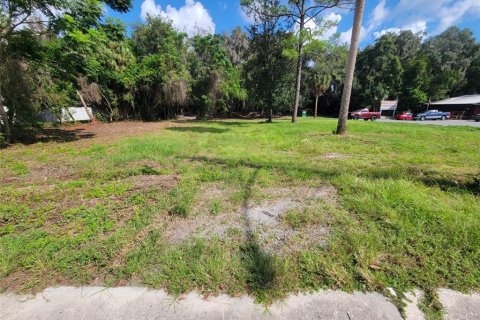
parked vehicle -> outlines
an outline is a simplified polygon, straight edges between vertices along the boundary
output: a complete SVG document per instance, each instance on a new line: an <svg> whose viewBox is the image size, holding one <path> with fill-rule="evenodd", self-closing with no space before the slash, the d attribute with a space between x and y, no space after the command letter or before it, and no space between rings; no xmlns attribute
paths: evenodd
<svg viewBox="0 0 480 320"><path fill-rule="evenodd" d="M473 116L472 119L476 122L480 122L480 114L477 114Z"/></svg>
<svg viewBox="0 0 480 320"><path fill-rule="evenodd" d="M450 113L448 112L443 112L436 110L428 110L428 111L414 115L413 119L422 121L427 120L445 120L450 118Z"/></svg>
<svg viewBox="0 0 480 320"><path fill-rule="evenodd" d="M350 118L356 120L362 119L366 121L370 120L373 121L380 118L381 117L381 113L379 112L372 112L367 108L364 109L356 110L350 113Z"/></svg>
<svg viewBox="0 0 480 320"><path fill-rule="evenodd" d="M413 114L411 113L405 112L401 112L403 113L396 114L395 117L396 120L413 120Z"/></svg>

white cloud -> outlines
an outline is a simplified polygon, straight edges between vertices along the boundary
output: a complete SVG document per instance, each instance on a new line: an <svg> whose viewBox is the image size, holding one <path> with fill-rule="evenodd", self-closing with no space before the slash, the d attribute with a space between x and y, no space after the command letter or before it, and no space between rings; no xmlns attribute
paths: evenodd
<svg viewBox="0 0 480 320"><path fill-rule="evenodd" d="M324 22L328 22L332 23L332 26L323 31L322 36L321 34L321 39L326 40L330 38L338 32L338 25L341 21L342 20L342 16L340 14L331 12L323 18Z"/></svg>
<svg viewBox="0 0 480 320"><path fill-rule="evenodd" d="M313 20L308 20L305 24L305 29L309 29L312 32L317 32L318 34L315 38L322 40L327 40L329 39L338 32L338 24L342 20L342 16L337 13L332 12L327 15L323 17L318 21ZM294 28L295 32L298 32L299 28L299 23L295 23Z"/></svg>
<svg viewBox="0 0 480 320"><path fill-rule="evenodd" d="M370 16L366 27L362 27L362 31L360 37L360 41L361 41L367 37L370 36L373 31L374 30L383 24L383 23L387 18L390 12L386 7L386 2L385 0L381 0L377 5L372 12Z"/></svg>
<svg viewBox="0 0 480 320"><path fill-rule="evenodd" d="M171 21L173 26L178 30L186 33L190 36L198 34L213 34L215 31L215 24L207 9L206 9L201 2L193 0L186 0L185 5L178 9L169 5L167 5L165 10L162 10L161 6L155 3L154 0L144 0L141 6L141 18L145 20L148 15L155 16L160 16Z"/></svg>
<svg viewBox="0 0 480 320"><path fill-rule="evenodd" d="M463 21L466 16L480 17L480 0L401 0L399 4L394 8L393 17L397 21L401 21L411 23L414 21L425 20L429 25L435 27L429 35L434 35L440 33L449 27L457 24Z"/></svg>
<svg viewBox="0 0 480 320"><path fill-rule="evenodd" d="M255 21L255 19L253 15L249 15L243 8L242 6L239 6L239 12L242 19L246 24L253 24Z"/></svg>
<svg viewBox="0 0 480 320"><path fill-rule="evenodd" d="M398 34L402 31L410 30L411 31L415 34L421 32L425 32L427 28L427 23L425 20L421 20L398 28L397 27L389 28L374 32L374 38L376 39L388 33L393 33Z"/></svg>
<svg viewBox="0 0 480 320"><path fill-rule="evenodd" d="M352 29L351 27L349 30L340 33L340 43L344 43L349 44L351 43ZM363 41L367 36L367 30L366 28L362 26L361 29L359 40L359 42Z"/></svg>
<svg viewBox="0 0 480 320"><path fill-rule="evenodd" d="M374 30L378 27L383 24L383 23L388 17L390 13L390 10L386 8L386 0L381 0L376 6L369 16L366 26L361 26L360 41L361 42L370 36ZM340 33L340 42L350 44L351 40L352 28L344 32Z"/></svg>
<svg viewBox="0 0 480 320"><path fill-rule="evenodd" d="M465 15L480 15L480 0L464 0L462 1L455 1L450 5L446 5L440 8L438 13L440 20L434 33L439 33L451 26L461 22Z"/></svg>
<svg viewBox="0 0 480 320"><path fill-rule="evenodd" d="M145 20L146 19L148 15L153 16L157 16L161 14L161 6L155 4L154 0L144 0L141 5L141 18Z"/></svg>
<svg viewBox="0 0 480 320"><path fill-rule="evenodd" d="M385 0L381 0L374 9L372 13L372 16L370 24L374 26L381 24L387 17L389 13L389 11L386 7L386 2Z"/></svg>
<svg viewBox="0 0 480 320"><path fill-rule="evenodd" d="M351 40L352 32L352 28L349 29L349 30L340 33L340 37L339 39L341 43L345 43L350 44Z"/></svg>
<svg viewBox="0 0 480 320"><path fill-rule="evenodd" d="M415 33L428 31L428 35L435 35L454 25L461 23L467 16L475 18L480 17L480 0L400 0L397 4L390 7L387 6L386 0L380 0L369 16L365 19L361 39L366 39L377 38L389 32L397 33L403 30L410 30ZM351 29L341 33L340 39L344 42L350 42Z"/></svg>

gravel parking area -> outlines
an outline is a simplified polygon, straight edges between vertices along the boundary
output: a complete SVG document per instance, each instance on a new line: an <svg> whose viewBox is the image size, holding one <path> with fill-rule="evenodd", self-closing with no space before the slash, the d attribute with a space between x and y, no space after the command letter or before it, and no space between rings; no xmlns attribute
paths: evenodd
<svg viewBox="0 0 480 320"><path fill-rule="evenodd" d="M425 125L429 124L433 125L450 126L467 126L476 127L480 128L480 122L476 122L472 120L444 120L446 121L438 120L414 121L404 121L391 119L383 118L376 121L386 122L405 123L412 123Z"/></svg>

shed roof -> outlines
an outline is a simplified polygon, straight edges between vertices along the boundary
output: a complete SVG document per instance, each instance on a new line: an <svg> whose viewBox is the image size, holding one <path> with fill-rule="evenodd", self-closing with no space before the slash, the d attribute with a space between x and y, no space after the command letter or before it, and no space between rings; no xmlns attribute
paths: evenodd
<svg viewBox="0 0 480 320"><path fill-rule="evenodd" d="M480 104L480 94L475 94L477 95L466 95L447 99L434 102L431 103L431 105L475 105Z"/></svg>

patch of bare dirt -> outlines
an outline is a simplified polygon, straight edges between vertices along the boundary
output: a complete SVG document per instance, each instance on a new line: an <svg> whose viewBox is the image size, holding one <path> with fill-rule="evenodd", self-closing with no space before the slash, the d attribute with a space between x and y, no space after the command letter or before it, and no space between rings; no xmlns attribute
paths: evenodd
<svg viewBox="0 0 480 320"><path fill-rule="evenodd" d="M159 188L164 190L168 190L174 187L177 183L179 179L178 175L140 175L136 176L132 176L121 181L131 184L130 192L134 192L143 191L154 187Z"/></svg>
<svg viewBox="0 0 480 320"><path fill-rule="evenodd" d="M329 184L314 188L302 187L261 189L262 200L246 200L243 206L223 208L219 214L214 215L200 208L209 207L212 198L225 197L225 190L212 188L202 193L201 200L196 204L198 214L190 218L173 221L164 234L167 241L173 244L178 244L194 237L213 237L228 238L235 237L242 241L256 241L263 250L279 254L302 250L310 246L320 246L325 245L330 233L328 225L315 224L299 228L293 228L283 221L282 217L290 210L302 210L308 208L315 208L319 202L325 202L336 205L337 194L336 189ZM238 234L231 231L238 231Z"/></svg>
<svg viewBox="0 0 480 320"><path fill-rule="evenodd" d="M229 189L224 189L219 185L214 184L206 186L200 191L191 208L191 216L187 219L173 218L164 234L167 241L173 244L179 244L191 236L201 234L202 236L213 235L223 236L226 232L226 230L236 224L232 219L230 212L240 211L240 206L236 207L233 203L227 200L229 194L235 190ZM221 209L220 212L212 213L212 206L214 202L218 203Z"/></svg>
<svg viewBox="0 0 480 320"><path fill-rule="evenodd" d="M349 155L338 153L328 153L321 156L326 159L341 159L348 158L349 156Z"/></svg>
<svg viewBox="0 0 480 320"><path fill-rule="evenodd" d="M95 121L91 123L83 123L63 124L55 128L47 128L29 132L28 136L19 140L20 144L11 146L1 151L4 152L13 152L23 148L21 144L25 145L29 145L41 143L55 143L73 145L80 147L84 146L87 147L92 145L92 143L110 143L120 139L151 134L156 134L161 133L163 129L173 127L190 126L189 122L196 119L188 116L172 121L145 122L139 121L125 121L109 123L103 123L99 121Z"/></svg>
<svg viewBox="0 0 480 320"><path fill-rule="evenodd" d="M0 292L1 292L8 289L9 291L13 292L17 292L21 290L24 285L28 280L30 277L30 275L23 271L16 271L3 278L0 277Z"/></svg>
<svg viewBox="0 0 480 320"><path fill-rule="evenodd" d="M131 121L126 121L110 123L104 123L97 121L92 123L82 124L71 124L63 125L57 129L52 129L43 137L45 141L59 141L56 139L48 140L49 136L48 134L55 136L64 136L69 138L64 141L78 144L87 144L103 142L113 142L119 139L148 134L157 133L165 128L179 126L187 121L180 121L176 122L168 121L151 122Z"/></svg>
<svg viewBox="0 0 480 320"><path fill-rule="evenodd" d="M0 292L4 291L14 293L25 293L34 294L42 290L48 286L63 285L75 285L74 281L65 277L54 271L49 270L49 272L43 271L42 276L36 276L37 281L31 282L32 275L24 271L16 271L3 278L0 278Z"/></svg>
<svg viewBox="0 0 480 320"><path fill-rule="evenodd" d="M27 187L34 184L39 185L43 188L47 184L54 180L62 181L64 182L73 180L80 177L80 172L67 164L58 164L53 165L33 162L27 162L28 172L27 174L19 176L8 176L0 180L5 185L19 184Z"/></svg>

